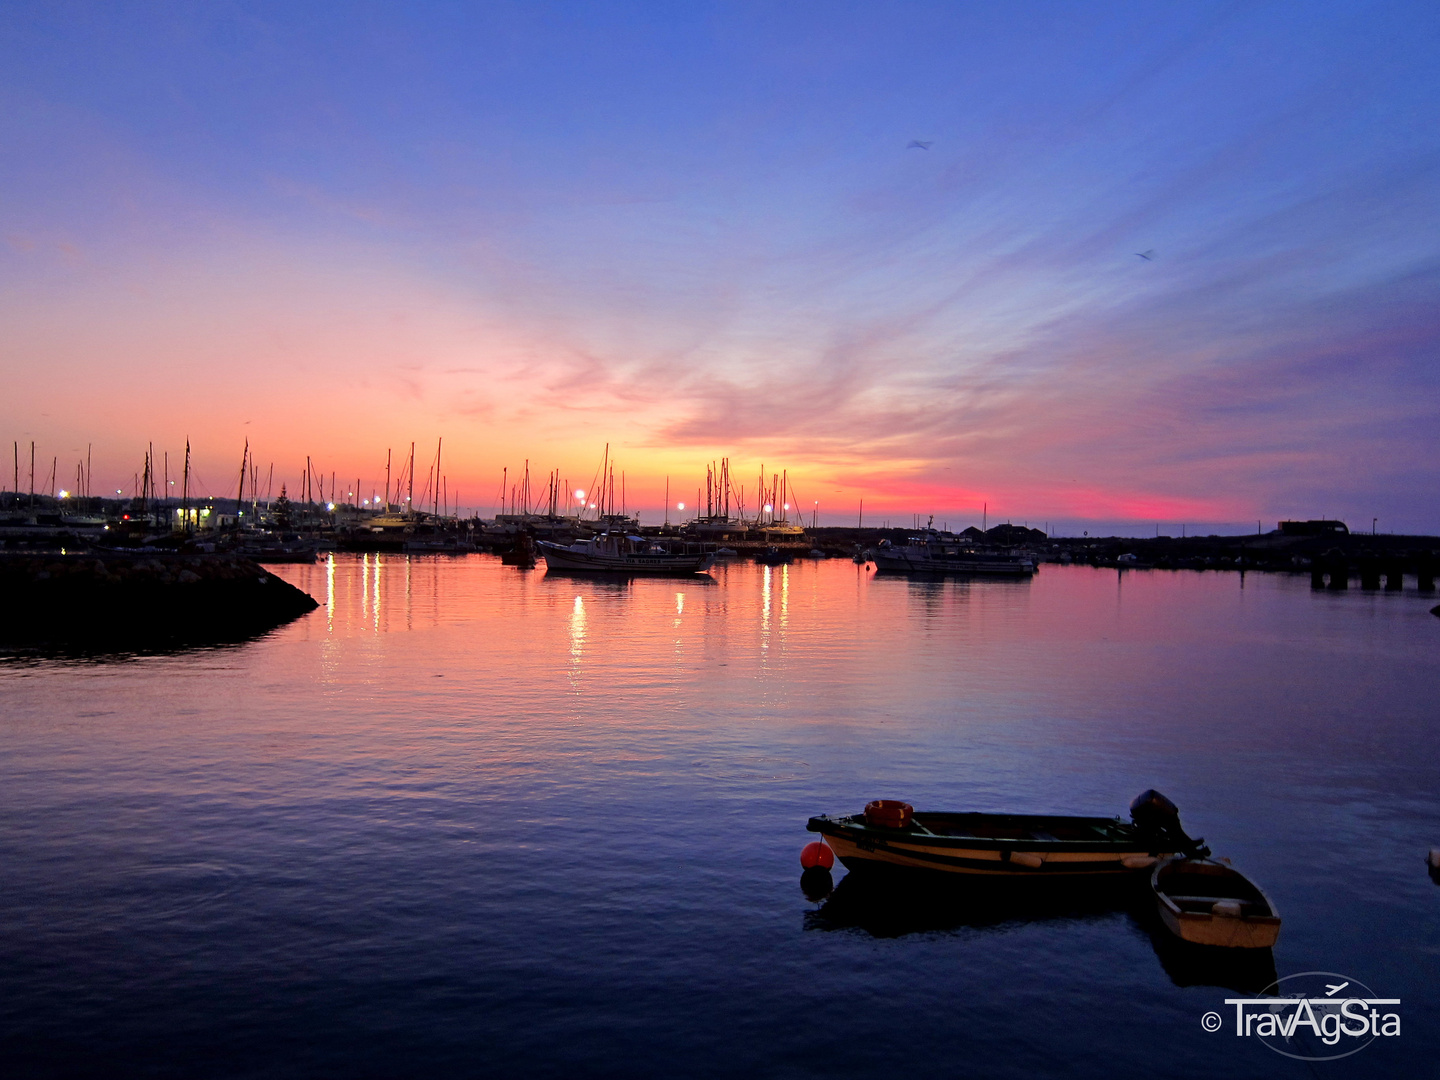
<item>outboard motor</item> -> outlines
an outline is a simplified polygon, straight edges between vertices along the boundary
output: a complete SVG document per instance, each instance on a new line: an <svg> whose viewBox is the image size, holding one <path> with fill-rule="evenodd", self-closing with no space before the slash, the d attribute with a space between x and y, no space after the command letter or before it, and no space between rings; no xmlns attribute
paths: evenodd
<svg viewBox="0 0 1440 1080"><path fill-rule="evenodd" d="M1191 857L1205 857L1211 852L1203 843L1203 838L1190 839L1181 826L1177 806L1166 797L1154 789L1148 789L1133 800L1130 806L1132 821L1143 834L1153 837L1166 848L1180 851Z"/></svg>

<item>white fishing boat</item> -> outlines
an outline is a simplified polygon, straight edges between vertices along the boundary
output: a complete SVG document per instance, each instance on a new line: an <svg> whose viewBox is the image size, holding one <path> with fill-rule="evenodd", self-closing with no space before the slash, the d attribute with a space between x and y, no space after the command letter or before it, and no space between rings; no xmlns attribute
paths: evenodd
<svg viewBox="0 0 1440 1080"><path fill-rule="evenodd" d="M714 560L714 553L706 550L700 545L651 540L635 534L606 532L565 546L546 541L536 541L536 552L545 559L548 567L556 570L632 574L674 575L699 573L709 568Z"/></svg>
<svg viewBox="0 0 1440 1080"><path fill-rule="evenodd" d="M940 574L975 577L1023 578L1035 574L1036 566L1032 559L1020 553L984 549L955 534L929 528L922 533L909 537L905 545L896 545L885 539L869 553L878 571L918 574Z"/></svg>
<svg viewBox="0 0 1440 1080"><path fill-rule="evenodd" d="M1158 863L1151 877L1151 888L1155 895L1161 920L1170 932L1185 941L1195 944L1233 948L1268 948L1275 945L1282 922L1271 900L1255 883L1224 860L1178 856Z"/></svg>

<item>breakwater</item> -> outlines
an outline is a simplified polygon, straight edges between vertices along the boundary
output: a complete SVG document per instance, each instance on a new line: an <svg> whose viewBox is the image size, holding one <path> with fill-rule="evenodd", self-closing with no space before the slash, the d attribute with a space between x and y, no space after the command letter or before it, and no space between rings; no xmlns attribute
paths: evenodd
<svg viewBox="0 0 1440 1080"><path fill-rule="evenodd" d="M1261 536L1051 539L1036 547L1046 560L1135 569L1171 569L1260 571L1309 574L1314 587L1342 590L1351 587L1399 591L1408 577L1421 592L1433 591L1440 564L1440 537L1354 534L1339 536L1290 537L1272 533Z"/></svg>
<svg viewBox="0 0 1440 1080"><path fill-rule="evenodd" d="M99 554L69 555L17 555L0 557L0 645L12 648L148 648L245 640L318 608L316 600L248 559L241 557L107 552Z"/></svg>

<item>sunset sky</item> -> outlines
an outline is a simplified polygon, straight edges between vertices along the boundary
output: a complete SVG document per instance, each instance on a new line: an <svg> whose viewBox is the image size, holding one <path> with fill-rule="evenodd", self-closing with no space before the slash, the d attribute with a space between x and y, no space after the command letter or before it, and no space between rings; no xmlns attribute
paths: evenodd
<svg viewBox="0 0 1440 1080"><path fill-rule="evenodd" d="M981 514L1068 530L1207 523L1232 530L1322 514L1380 530L1440 532L1440 9L1432 3L942 4L10 3L0 8L0 429L8 489L14 440L64 486L92 443L96 490L128 489L149 442L176 462L189 435L208 492L233 495L243 443L293 491L306 458L369 491L383 484L386 448L429 460L443 435L448 489L488 515L507 465L588 483L608 442L627 478L628 502L657 519L668 475L674 500L692 501L707 462L728 454L749 493L759 467L788 469L802 505L834 524L922 513L962 526Z"/></svg>

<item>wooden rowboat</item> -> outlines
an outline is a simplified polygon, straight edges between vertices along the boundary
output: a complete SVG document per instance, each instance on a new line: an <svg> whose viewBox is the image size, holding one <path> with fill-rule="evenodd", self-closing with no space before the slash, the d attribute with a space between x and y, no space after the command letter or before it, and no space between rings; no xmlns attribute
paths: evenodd
<svg viewBox="0 0 1440 1080"><path fill-rule="evenodd" d="M1151 883L1161 919L1169 931L1183 940L1194 944L1232 948L1270 948L1278 938L1281 921L1272 901L1255 883L1223 859L1177 857L1157 864L1152 874Z"/></svg>
<svg viewBox="0 0 1440 1080"><path fill-rule="evenodd" d="M806 830L820 833L848 869L904 869L1022 879L1054 879L1103 876L1122 877L1148 872L1159 862L1181 852L1206 852L1201 842L1184 835L1174 805L1157 792L1147 791L1132 803L1130 823L1115 817L1001 814L974 812L915 812L904 802L876 801L859 815L811 817Z"/></svg>

